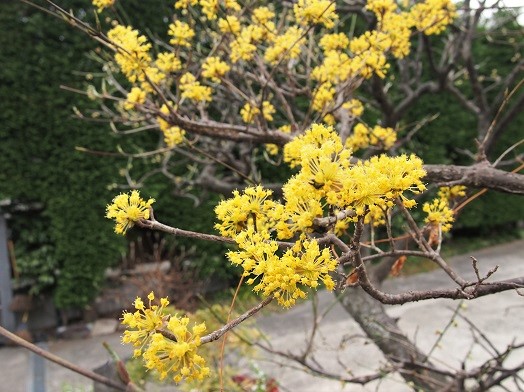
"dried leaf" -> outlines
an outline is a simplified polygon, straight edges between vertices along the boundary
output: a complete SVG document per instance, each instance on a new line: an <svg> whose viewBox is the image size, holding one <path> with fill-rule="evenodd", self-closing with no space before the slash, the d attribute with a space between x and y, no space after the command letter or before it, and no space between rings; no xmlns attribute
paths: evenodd
<svg viewBox="0 0 524 392"><path fill-rule="evenodd" d="M439 241L439 227L435 225L431 225L429 234L428 243L431 246L438 245Z"/></svg>
<svg viewBox="0 0 524 392"><path fill-rule="evenodd" d="M346 286L354 286L358 281L358 275L356 271L354 271L347 277L346 282Z"/></svg>
<svg viewBox="0 0 524 392"><path fill-rule="evenodd" d="M403 267L406 260L407 260L407 256L403 255L398 258L392 266L390 272L392 276L398 276L400 273Z"/></svg>

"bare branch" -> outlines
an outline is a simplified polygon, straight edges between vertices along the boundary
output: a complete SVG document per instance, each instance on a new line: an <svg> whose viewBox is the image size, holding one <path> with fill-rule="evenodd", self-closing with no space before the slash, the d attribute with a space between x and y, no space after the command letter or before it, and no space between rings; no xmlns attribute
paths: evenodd
<svg viewBox="0 0 524 392"><path fill-rule="evenodd" d="M446 165L424 165L426 172L425 180L431 183L455 185L459 184L471 187L487 188L501 192L524 195L524 175L516 173L512 173L497 169L488 164L483 162L468 166Z"/></svg>

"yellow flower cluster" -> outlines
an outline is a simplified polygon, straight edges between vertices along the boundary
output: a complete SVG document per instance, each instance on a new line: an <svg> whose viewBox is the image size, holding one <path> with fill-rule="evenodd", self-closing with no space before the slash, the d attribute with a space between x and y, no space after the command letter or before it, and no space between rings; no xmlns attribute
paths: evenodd
<svg viewBox="0 0 524 392"><path fill-rule="evenodd" d="M284 33L273 38L273 45L267 48L264 58L268 63L274 65L283 60L297 59L301 52L301 48L305 43L304 30L295 26L290 26Z"/></svg>
<svg viewBox="0 0 524 392"><path fill-rule="evenodd" d="M220 78L226 74L230 70L230 66L225 62L221 60L217 57L208 57L204 62L202 66L202 76L210 79L215 82L220 82Z"/></svg>
<svg viewBox="0 0 524 392"><path fill-rule="evenodd" d="M248 285L256 283L253 289L266 295L275 295L280 304L287 307L293 305L297 299L305 297L304 287L316 288L321 280L329 289L335 285L328 274L337 266L327 249L320 250L317 242L307 239L307 234L314 231L315 220L335 211L351 209L359 216L365 216L365 223L384 224L387 210L394 206L395 199L399 198L407 208L411 208L417 203L412 199L408 199L404 192L418 193L426 189L421 179L425 174L421 160L413 155L409 156L389 157L385 155L375 156L368 160L350 164L350 149L345 147L334 129L320 124L314 124L306 133L297 137L284 147L284 160L294 167L300 167L300 171L283 185L283 202L270 199L272 192L259 186L246 188L243 193L235 191L232 198L222 201L215 210L219 222L215 226L221 234L235 239L241 250L227 253L231 263L243 266ZM298 236L300 238L292 248L279 255L278 243L271 238L289 239ZM353 216L341 222L333 230L338 233L345 230Z"/></svg>
<svg viewBox="0 0 524 392"><path fill-rule="evenodd" d="M147 42L147 38L128 26L117 25L108 32L108 37L113 44L116 52L115 59L120 68L129 81L133 83L138 80L143 82L144 78L144 71L149 67L151 60L149 53L152 44Z"/></svg>
<svg viewBox="0 0 524 392"><path fill-rule="evenodd" d="M173 126L161 116L157 116L157 120L159 127L162 132L164 136L164 141L169 148L171 148L181 143L185 140L186 131L177 126ZM171 102L169 102L169 106L164 103L160 109L160 113L167 117L170 115L170 111L175 109L175 105Z"/></svg>
<svg viewBox="0 0 524 392"><path fill-rule="evenodd" d="M174 53L164 52L158 54L157 58L155 63L157 68L161 71L166 74L175 72L181 69L182 65L181 60L176 57Z"/></svg>
<svg viewBox="0 0 524 392"><path fill-rule="evenodd" d="M150 343L152 334L157 330L162 328L164 323L164 310L169 303L166 298L162 298L160 302L160 306L151 304L154 299L154 295L152 292L148 295L149 305L147 309L141 298L137 297L133 304L135 311L134 313L124 312L122 323L132 330L126 329L122 337L123 343L130 344L137 348L134 351L134 357L138 357L142 355L144 348Z"/></svg>
<svg viewBox="0 0 524 392"><path fill-rule="evenodd" d="M317 88L314 93L313 98L311 105L312 109L319 112L323 112L333 101L336 91L330 82L321 83Z"/></svg>
<svg viewBox="0 0 524 392"><path fill-rule="evenodd" d="M348 36L343 33L336 34L327 34L323 35L319 42L319 46L323 49L324 52L335 51L333 50L343 49L347 48L350 42Z"/></svg>
<svg viewBox="0 0 524 392"><path fill-rule="evenodd" d="M354 151L372 146L385 150L391 148L395 143L397 139L397 133L392 128L388 127L385 128L378 125L375 125L372 130L360 122L354 126L352 135L346 139L346 147L350 148Z"/></svg>
<svg viewBox="0 0 524 392"><path fill-rule="evenodd" d="M211 87L201 85L196 79L195 76L188 72L183 75L180 79L180 89L182 92L182 96L191 100L195 102L211 101L212 90Z"/></svg>
<svg viewBox="0 0 524 392"><path fill-rule="evenodd" d="M202 9L203 14L204 12L206 18L210 20L214 20L217 18L218 12L220 6L224 7L228 11L240 11L241 7L236 0L200 0L199 2Z"/></svg>
<svg viewBox="0 0 524 392"><path fill-rule="evenodd" d="M164 137L164 141L169 148L171 148L182 143L185 139L185 130L184 130L177 126L172 126L163 131Z"/></svg>
<svg viewBox="0 0 524 392"><path fill-rule="evenodd" d="M160 298L160 306L151 304L155 297L153 291L148 295L149 305L146 309L142 300L138 298L134 301L135 313L124 313L122 324L128 327L124 333L122 341L137 347L134 352L134 357L143 356L146 369L157 371L161 379L166 378L169 374L176 383L185 379L190 380L201 380L209 374L209 368L205 366L205 360L195 352L200 345L200 339L206 328L204 323L194 325L190 333L188 327L189 319L184 317L164 315L165 309L169 302L166 298ZM172 336L174 340L169 339L163 334L158 331L164 329Z"/></svg>
<svg viewBox="0 0 524 392"><path fill-rule="evenodd" d="M454 212L451 207L452 203L456 200L466 195L466 187L461 185L458 185L450 187L439 187L438 196L430 202L424 203L423 207L423 211L427 213L425 220L430 226L440 228L444 232L448 232L452 227L452 223L454 220Z"/></svg>
<svg viewBox="0 0 524 392"><path fill-rule="evenodd" d="M396 11L397 5L394 0L368 0L366 6L367 9L375 13L379 21L383 20L384 16L391 13Z"/></svg>
<svg viewBox="0 0 524 392"><path fill-rule="evenodd" d="M268 24L273 22L271 20L275 17L275 13L265 6L264 6L253 9L252 18L254 24L260 26L266 27Z"/></svg>
<svg viewBox="0 0 524 392"><path fill-rule="evenodd" d="M186 103L211 102L213 91L210 83L222 83L227 72L237 72L236 64L241 61L248 63L241 66L262 66L261 59L271 67L287 67L288 71L304 69L301 64L301 53L313 53L308 57L312 70L310 76L313 82L309 91L310 109L317 112L316 116L329 124L335 124L341 113L339 95L347 92L347 86L374 75L384 78L389 70L388 56L402 58L410 52L410 39L413 28L430 35L440 33L457 15L452 0L423 0L412 7L399 7L396 0L367 0L366 10L375 15L377 22L374 29L353 37L333 29L339 20L335 2L331 0L296 0L292 12L279 19L275 13L273 5L243 8L236 0L177 0L174 5L176 12L168 28L171 51L160 52L154 60L150 52L152 45L132 27L117 25L107 33L116 52L115 59L122 72L133 85L123 105L125 110L141 110L147 96L168 88L177 80L180 93L177 97L187 98ZM375 128L364 135L363 128L357 130L349 144L361 149L367 145L381 145L385 148L394 143L395 133L388 128ZM262 109L247 105L240 111L245 123L252 123ZM362 108L347 103L341 106L354 117L360 117ZM99 9L110 6L114 0L92 0ZM192 56L195 41L208 43L198 50L203 56ZM267 107L262 112L267 121L272 121L274 109ZM312 38L306 52L305 49L308 31ZM197 82L199 69L203 77ZM253 92L261 87L252 85ZM182 68L184 75L176 75ZM183 103L177 102L184 109Z"/></svg>
<svg viewBox="0 0 524 392"><path fill-rule="evenodd" d="M425 2L419 3L412 7L410 15L413 19L413 24L416 29L423 32L427 35L438 34L442 32L453 20L457 15L455 3L450 0L426 0Z"/></svg>
<svg viewBox="0 0 524 392"><path fill-rule="evenodd" d="M333 28L338 18L335 2L331 0L298 0L298 1L293 8L296 20L302 25L317 24L322 24L327 28Z"/></svg>
<svg viewBox="0 0 524 392"><path fill-rule="evenodd" d="M352 117L359 117L363 115L364 109L362 102L357 99L352 99L349 101L345 102L342 106L342 108L348 110Z"/></svg>
<svg viewBox="0 0 524 392"><path fill-rule="evenodd" d="M260 114L260 109L255 106L251 106L251 103L246 103L241 110L240 114L242 118L245 123L253 123L256 116ZM264 118L268 121L273 121L273 115L276 111L273 105L268 101L264 101L262 104L262 114Z"/></svg>
<svg viewBox="0 0 524 392"><path fill-rule="evenodd" d="M395 198L400 197L405 205L409 208L415 205L414 200L407 199L403 192L408 190L417 194L426 188L420 179L426 174L422 167L422 161L414 155L410 156L389 157L385 155L376 156L353 165L349 162L350 150L342 145L340 138L331 127L315 124L303 136L299 136L285 146L284 159L291 167L300 166L300 171L284 185L283 191L286 204L281 208L275 207L274 211L283 217L275 226L278 230L279 238L289 238L296 233L310 231L314 218L323 216L324 210L323 200L332 207L340 209L354 209L359 214L364 214L368 210L376 207L380 210L384 211L393 206ZM374 222L381 220L375 217Z"/></svg>
<svg viewBox="0 0 524 392"><path fill-rule="evenodd" d="M151 44L147 42L146 37L139 35L138 31L128 27L117 25L108 32L108 36L116 52L115 59L121 70L131 83L140 82L141 84L140 88L147 93L155 92L151 85L152 83L157 85L165 79L166 75L157 68L151 64L151 58L149 51Z"/></svg>
<svg viewBox="0 0 524 392"><path fill-rule="evenodd" d="M438 193L438 197L442 199L451 200L460 198L465 196L466 194L466 187L461 185L454 185L456 186L448 187L440 187Z"/></svg>
<svg viewBox="0 0 524 392"><path fill-rule="evenodd" d="M176 20L174 24L173 23L169 25L168 35L174 37L169 40L171 45L187 47L191 46L190 40L195 36L195 32L187 23Z"/></svg>
<svg viewBox="0 0 524 392"><path fill-rule="evenodd" d="M233 33L231 34L236 35L240 32L241 28L241 25L239 20L236 16L232 15L228 15L224 20L223 18L219 19L218 24L219 29L222 33L226 34L227 33Z"/></svg>
<svg viewBox="0 0 524 392"><path fill-rule="evenodd" d="M311 75L313 79L322 83L329 82L337 84L346 80L353 74L353 63L349 55L339 50L330 50L325 52L323 62L314 68Z"/></svg>
<svg viewBox="0 0 524 392"><path fill-rule="evenodd" d="M116 0L93 0L92 3L96 8L97 6L97 11L98 13L102 12L105 8L108 8L113 6Z"/></svg>
<svg viewBox="0 0 524 392"><path fill-rule="evenodd" d="M452 209L450 209L449 204L447 199L435 198L430 202L424 203L423 207L423 211L427 213L427 217L425 218L425 222L432 226L441 228L442 232L447 232L451 229L454 218L454 214Z"/></svg>
<svg viewBox="0 0 524 392"><path fill-rule="evenodd" d="M248 61L252 59L255 52L257 48L253 43L251 31L247 29L243 29L241 33L230 44L230 58L233 64L241 60Z"/></svg>
<svg viewBox="0 0 524 392"><path fill-rule="evenodd" d="M128 92L126 100L124 103L124 109L127 110L133 110L137 104L142 104L146 101L147 93L141 89L137 87L133 87L129 93Z"/></svg>
<svg viewBox="0 0 524 392"><path fill-rule="evenodd" d="M388 34L378 31L367 31L362 35L351 40L349 47L354 56L352 60L352 70L363 77L369 79L374 73L381 78L384 78L389 66L387 62L386 54L391 46L391 39Z"/></svg>
<svg viewBox="0 0 524 392"><path fill-rule="evenodd" d="M194 6L197 5L199 0L177 0L174 5L175 9L186 9L190 6Z"/></svg>
<svg viewBox="0 0 524 392"><path fill-rule="evenodd" d="M272 191L264 189L260 186L254 187L247 187L241 195L236 189L233 193L233 197L220 202L215 209L216 217L222 222L216 224L215 228L219 230L221 234L232 238L240 232L249 228L253 227L258 231L268 228L267 211L273 207L273 202L267 199L272 195Z"/></svg>
<svg viewBox="0 0 524 392"><path fill-rule="evenodd" d="M167 117L169 117L171 110L175 108L174 104L171 102L169 102L169 106L165 104L162 105L160 109L160 113ZM159 125L160 130L164 132L172 125L162 117L161 116L157 116L157 121Z"/></svg>
<svg viewBox="0 0 524 392"><path fill-rule="evenodd" d="M287 307L293 306L298 298L306 298L305 287L317 288L321 281L328 290L333 290L335 285L329 273L336 269L337 261L331 257L329 249L325 248L321 250L315 240L309 241L302 239L296 242L295 246L289 249L281 256L277 256L278 244L274 241L270 240L268 231L256 232L252 226L240 233L234 238L241 250L228 252L227 256L233 264L242 265L245 277L254 276L247 280L247 284L256 284L253 289L256 293L261 291L264 296L274 295L280 305Z"/></svg>
<svg viewBox="0 0 524 392"><path fill-rule="evenodd" d="M107 205L106 212L106 217L109 219L114 219L116 223L115 232L122 235L138 221L144 219L149 219L150 213L149 209L154 201L153 197L146 201L140 197L139 191L134 190L129 194L120 194L113 199L111 204Z"/></svg>

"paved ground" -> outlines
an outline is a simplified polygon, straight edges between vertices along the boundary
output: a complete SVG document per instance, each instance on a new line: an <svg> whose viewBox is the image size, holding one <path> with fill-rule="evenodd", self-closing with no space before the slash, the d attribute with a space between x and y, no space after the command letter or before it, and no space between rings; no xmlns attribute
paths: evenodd
<svg viewBox="0 0 524 392"><path fill-rule="evenodd" d="M320 309L332 308L319 326L313 347L317 359L331 372L350 372L356 375L371 374L384 359L379 350L369 343L356 323L334 302L331 293L321 292L319 296ZM498 349L503 349L513 341L524 342L523 322L524 298L511 291L466 302L462 313L487 335ZM388 307L389 315L399 318L399 326L427 352L434 344L440 332L446 325L458 303L447 300L433 300ZM397 376L388 377L379 383L369 384L363 387L353 385L344 387L339 382L313 377L288 367L285 362L262 361L260 367L280 382L283 391L300 392L361 391L375 391L400 392L409 390ZM270 336L273 346L279 350L298 353L310 331L312 317L311 302L306 302L285 313L273 314L259 318L257 322L260 328ZM487 358L486 350L474 343L474 338L466 322L459 319L457 326L449 329L434 352L435 361L448 368L457 368L466 357L470 366L478 365ZM107 341L122 355L128 355L132 350L120 344L118 333L82 340L48 342L47 346L52 352L84 367L95 368L105 363L107 356L101 345L102 341ZM500 267L494 278L501 279L524 275L524 240L472 253L478 259L481 272L485 272L496 265ZM21 348L0 348L0 392L32 392L28 376L32 355ZM46 368L46 392L81 392L91 390L90 381L48 362ZM385 290L390 292L448 286L448 279L440 270L416 276L395 278L386 282ZM452 263L464 276L473 279L474 275L469 255L453 258ZM524 362L524 349L508 358L508 365ZM517 391L516 387L509 385L509 390Z"/></svg>

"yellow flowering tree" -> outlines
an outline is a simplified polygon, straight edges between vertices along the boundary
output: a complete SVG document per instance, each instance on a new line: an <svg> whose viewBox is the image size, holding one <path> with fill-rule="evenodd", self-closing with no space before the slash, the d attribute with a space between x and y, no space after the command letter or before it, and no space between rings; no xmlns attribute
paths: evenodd
<svg viewBox="0 0 524 392"><path fill-rule="evenodd" d="M437 385L453 385L454 378L438 370L385 313L380 304L397 304L432 298L470 299L518 287L518 281L485 283L487 276L471 283L459 275L440 255L441 244L469 192L455 185L482 186L523 194L522 176L504 172L488 164L486 154L498 129L488 126L479 142L478 163L469 167L426 167L417 155L409 152L405 143L420 124L401 130L400 117L420 96L443 89L451 89L466 106L482 105L455 89L453 70L437 63L428 41L446 32L450 25L462 21L453 0L396 1L370 0L359 6L328 0L301 0L293 2L259 2L228 0L174 0L164 38L147 36L119 18L115 6L125 7L125 0L107 1L94 0L93 5L109 22L107 29L91 26L55 4L54 12L101 43L107 50L102 88L90 87L90 97L107 101L100 115L122 131L158 129L160 148L147 154L158 154L162 161L162 171L172 177L168 165L181 155L195 162L187 176L177 176L176 186L198 185L220 190L226 197L215 208L218 234L196 233L162 223L153 216L153 199L141 197L138 190L120 194L107 206L106 217L115 221L115 233L124 234L134 226L209 241L221 241L236 246L226 254L229 261L242 269L242 280L262 297L260 304L208 334L204 324L193 323L185 316L164 314L167 298L154 305L154 293L150 294L147 308L139 298L134 302L135 312L124 314L123 323L129 327L122 340L135 346L135 356L143 358L146 367L177 382L205 378L209 371L199 347L216 340L274 300L287 309L320 288L338 292L343 306L354 316L391 362L387 372L399 370L403 378L423 390L432 390ZM381 291L380 284L399 257L426 257L447 273L455 286L451 289L411 291L393 295ZM427 50L431 69L442 78L413 84L408 71L414 63L421 68L421 51ZM260 169L266 164L280 164L287 177L281 184L268 184ZM388 95L388 85L395 83L394 67L399 68L404 96L396 106ZM417 203L432 182L446 185L432 201ZM466 46L461 50L449 43L444 52L453 59L468 55ZM386 332L377 334L369 320L379 314ZM401 220L406 233L397 235L393 219ZM374 298L370 309L363 309L360 297ZM368 114L378 108L385 114L379 122ZM504 87L513 87L518 77L512 74ZM495 175L503 179L502 184L487 181ZM305 363L306 367L322 373L313 363ZM345 382L361 382L360 378L345 378ZM474 79L474 68L464 67ZM458 35L464 42L472 37ZM423 73L415 69L413 78Z"/></svg>

